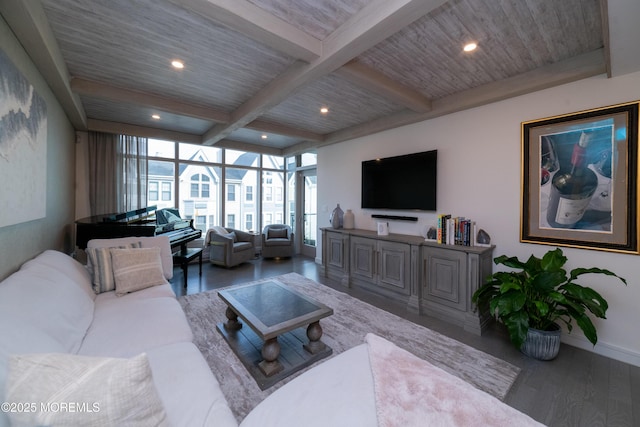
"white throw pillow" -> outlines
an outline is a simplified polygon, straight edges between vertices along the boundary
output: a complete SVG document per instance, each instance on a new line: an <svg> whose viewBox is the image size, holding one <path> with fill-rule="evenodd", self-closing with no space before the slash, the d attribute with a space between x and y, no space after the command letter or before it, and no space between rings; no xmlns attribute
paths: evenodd
<svg viewBox="0 0 640 427"><path fill-rule="evenodd" d="M163 274L162 265L160 255L160 248L142 248L138 249L111 249L111 254L116 295L121 296L128 293L154 286L168 283Z"/></svg>
<svg viewBox="0 0 640 427"><path fill-rule="evenodd" d="M87 259L87 267L92 277L94 293L98 294L115 290L115 283L112 264L111 253L111 249L116 248L141 248L141 242L134 242L112 247L89 247L86 249Z"/></svg>
<svg viewBox="0 0 640 427"><path fill-rule="evenodd" d="M168 425L166 414L154 385L151 370L146 354L141 354L131 359L101 358L58 353L45 353L41 354L15 355L10 358L6 400L9 404L30 405L28 410L8 412L13 425L21 426L30 425L99 426L125 425L130 426L163 426Z"/></svg>

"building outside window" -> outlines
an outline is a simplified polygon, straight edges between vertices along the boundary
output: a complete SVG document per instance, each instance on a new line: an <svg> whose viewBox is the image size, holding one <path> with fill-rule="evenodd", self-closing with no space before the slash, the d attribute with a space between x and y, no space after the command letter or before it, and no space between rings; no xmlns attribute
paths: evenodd
<svg viewBox="0 0 640 427"><path fill-rule="evenodd" d="M287 170L290 158L212 147L159 140L149 139L149 160L148 197L159 209L167 207L177 208L184 219L194 219L195 225L204 231L215 225L221 225L231 228L241 228L247 231L260 231L265 224L291 222L286 219L295 204L295 187L289 182L294 173ZM288 180L285 185L285 176ZM226 223L220 223L224 219Z"/></svg>

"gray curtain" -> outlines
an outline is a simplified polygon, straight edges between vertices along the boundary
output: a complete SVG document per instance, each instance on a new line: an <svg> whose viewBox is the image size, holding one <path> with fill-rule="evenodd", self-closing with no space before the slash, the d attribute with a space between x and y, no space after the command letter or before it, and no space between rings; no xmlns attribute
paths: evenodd
<svg viewBox="0 0 640 427"><path fill-rule="evenodd" d="M115 179L117 171L117 157L118 135L90 131L88 134L88 153L89 163L88 167L89 179L89 198L91 215L98 215L117 212L118 205L118 201L117 183Z"/></svg>
<svg viewBox="0 0 640 427"><path fill-rule="evenodd" d="M127 211L140 208L147 206L147 173L148 169L147 148L147 138L138 137L126 135L119 135L118 153L119 157L118 165L120 169L116 175L119 180L117 187L120 192L118 199L119 204L118 209L119 212Z"/></svg>
<svg viewBox="0 0 640 427"><path fill-rule="evenodd" d="M89 196L91 215L97 215L131 210L147 206L147 139L138 137L103 133L90 131L88 135L89 177Z"/></svg>

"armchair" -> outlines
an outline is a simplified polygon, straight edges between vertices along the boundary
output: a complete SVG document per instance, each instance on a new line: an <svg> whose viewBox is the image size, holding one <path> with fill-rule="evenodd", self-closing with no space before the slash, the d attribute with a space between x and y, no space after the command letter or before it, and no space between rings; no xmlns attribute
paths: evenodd
<svg viewBox="0 0 640 427"><path fill-rule="evenodd" d="M293 256L295 251L294 244L294 234L292 230L288 225L280 224L272 224L264 227L262 234L262 255L264 258L287 257Z"/></svg>
<svg viewBox="0 0 640 427"><path fill-rule="evenodd" d="M255 256L254 235L240 230L216 226L208 230L205 239L205 248L209 248L209 261L213 264L228 267L233 267L254 258Z"/></svg>

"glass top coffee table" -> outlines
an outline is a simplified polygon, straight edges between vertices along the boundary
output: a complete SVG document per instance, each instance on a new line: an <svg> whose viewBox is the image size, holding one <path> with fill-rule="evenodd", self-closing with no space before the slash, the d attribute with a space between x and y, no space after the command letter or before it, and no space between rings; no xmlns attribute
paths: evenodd
<svg viewBox="0 0 640 427"><path fill-rule="evenodd" d="M243 285L221 291L217 294L227 305L226 314L227 322L217 324L217 328L263 390L291 374L332 353L332 349L320 340L323 332L319 320L333 314L333 309L275 280L265 282ZM250 328L242 328L244 323Z"/></svg>

